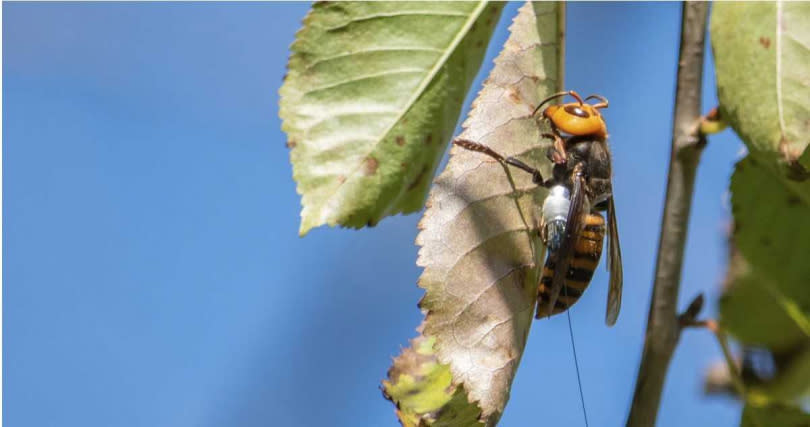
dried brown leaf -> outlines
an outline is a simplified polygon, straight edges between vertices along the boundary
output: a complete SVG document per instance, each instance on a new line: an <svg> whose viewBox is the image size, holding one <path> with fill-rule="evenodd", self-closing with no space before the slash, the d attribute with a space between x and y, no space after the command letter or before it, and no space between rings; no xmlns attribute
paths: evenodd
<svg viewBox="0 0 810 427"><path fill-rule="evenodd" d="M471 401L477 403L488 426L495 423L505 407L514 375L522 354L533 315L539 267L544 253L536 231L537 209L547 192L533 184L530 175L509 169L481 154L454 147L447 167L437 179L430 195L417 242L421 247L417 264L425 268L418 284L427 291L419 306L427 313L423 334L436 339L435 348L439 361L450 366L454 384L463 386ZM526 3L510 28L511 34L476 100L460 137L484 144L505 155L516 157L549 175L551 167L545 155L549 144L540 137L541 130L531 112L540 99L559 89L561 82L561 41L562 6L557 3Z"/></svg>

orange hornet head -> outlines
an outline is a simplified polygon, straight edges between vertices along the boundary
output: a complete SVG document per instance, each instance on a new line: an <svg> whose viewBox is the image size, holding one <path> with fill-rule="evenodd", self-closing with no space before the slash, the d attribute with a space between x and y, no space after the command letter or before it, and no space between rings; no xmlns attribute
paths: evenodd
<svg viewBox="0 0 810 427"><path fill-rule="evenodd" d="M568 91L555 94L543 101L538 107L536 111L540 109L543 105L552 99L568 95L574 97L578 101L559 105L550 105L544 109L542 115L546 118L550 120L555 128L560 131L575 136L594 136L602 139L607 137L607 133L606 124L599 111L599 109L608 107L608 102L605 98L598 95L591 95L584 100L593 98L598 99L600 102L596 104L586 104L580 96L575 91Z"/></svg>

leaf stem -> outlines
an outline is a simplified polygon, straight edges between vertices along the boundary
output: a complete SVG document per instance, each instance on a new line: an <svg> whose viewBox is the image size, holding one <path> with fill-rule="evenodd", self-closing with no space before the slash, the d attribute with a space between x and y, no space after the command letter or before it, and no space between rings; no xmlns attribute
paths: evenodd
<svg viewBox="0 0 810 427"><path fill-rule="evenodd" d="M715 321L711 320L707 322L707 329L714 333L722 350L730 375L735 390L742 399L747 399L746 389L742 379L741 373L731 351L726 334Z"/></svg>
<svg viewBox="0 0 810 427"><path fill-rule="evenodd" d="M631 408L627 422L628 426L653 426L655 422L668 366L678 342L682 328L676 311L686 235L697 167L706 137L699 132L700 106L706 25L709 3L687 1L682 4L682 20L672 142L665 205L659 242L655 277L644 346Z"/></svg>

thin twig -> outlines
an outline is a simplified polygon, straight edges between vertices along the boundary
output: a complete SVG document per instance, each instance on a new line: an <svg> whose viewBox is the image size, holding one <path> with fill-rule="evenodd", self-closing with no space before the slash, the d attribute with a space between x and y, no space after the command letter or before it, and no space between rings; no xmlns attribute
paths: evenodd
<svg viewBox="0 0 810 427"><path fill-rule="evenodd" d="M682 327L676 310L686 235L697 165L705 143L705 137L699 133L701 88L706 24L709 4L700 2L684 2L682 6L682 22L671 153L665 205L659 244L654 285L643 351L631 408L627 423L628 427L654 426L669 363L679 339Z"/></svg>

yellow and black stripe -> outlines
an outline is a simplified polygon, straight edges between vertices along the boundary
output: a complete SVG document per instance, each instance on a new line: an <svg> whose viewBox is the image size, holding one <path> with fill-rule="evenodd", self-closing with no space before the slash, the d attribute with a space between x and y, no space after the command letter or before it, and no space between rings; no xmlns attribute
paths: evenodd
<svg viewBox="0 0 810 427"><path fill-rule="evenodd" d="M602 252L605 233L605 220L599 213L593 212L585 216L585 224L576 241L566 277L565 283L559 294L558 298L552 311L552 315L563 312L572 306L577 301L588 286L598 265ZM552 279L555 270L554 261L549 256L545 264L537 295L538 304L537 317L541 317L548 313L547 307L550 298Z"/></svg>

